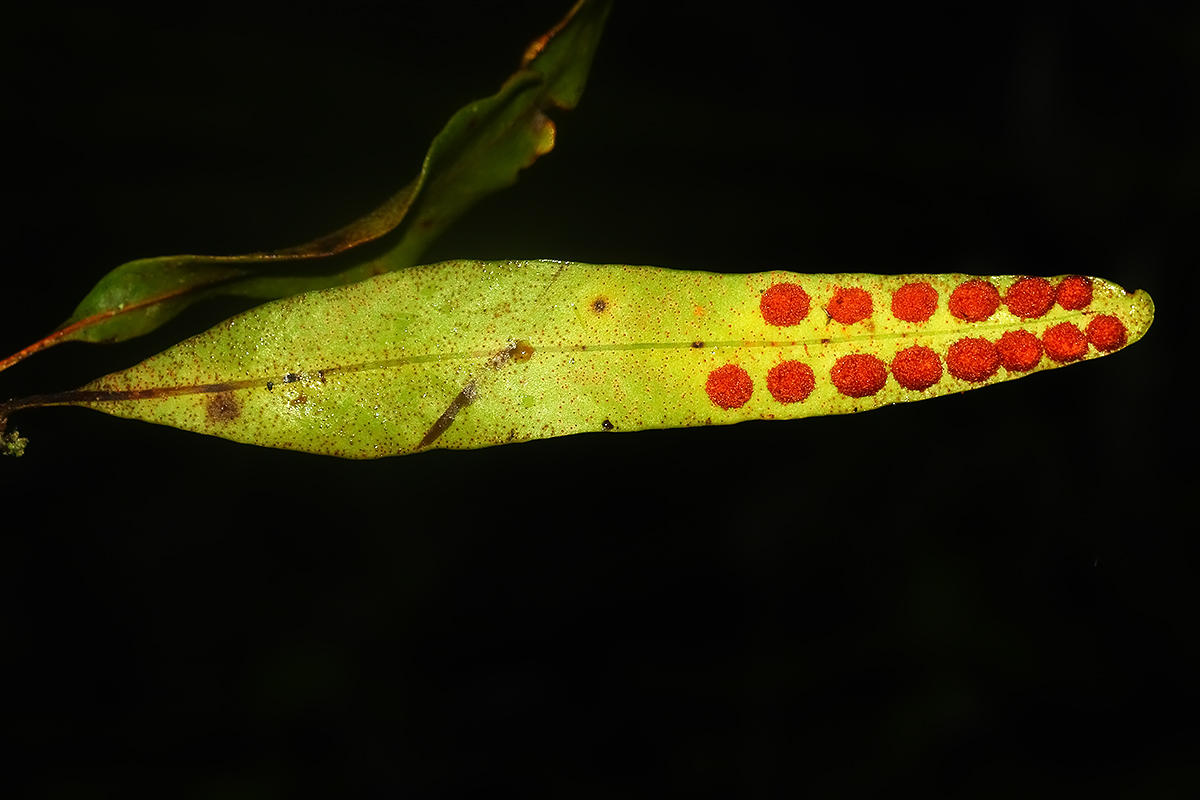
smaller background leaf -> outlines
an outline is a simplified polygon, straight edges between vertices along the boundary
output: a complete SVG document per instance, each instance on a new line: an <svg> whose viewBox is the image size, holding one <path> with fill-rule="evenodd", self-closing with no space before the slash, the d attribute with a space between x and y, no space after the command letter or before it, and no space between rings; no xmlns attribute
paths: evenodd
<svg viewBox="0 0 1200 800"><path fill-rule="evenodd" d="M219 295L234 295L266 300L347 283L414 264L427 244L482 197L514 183L518 173L554 147L555 126L546 113L555 108L572 108L578 101L611 4L605 0L581 0L567 16L526 50L519 68L494 95L458 110L432 143L418 177L369 214L333 232L296 247L241 256L173 256L141 259L124 264L103 277L56 333L0 362L0 370L46 347L66 341L115 342L139 336L160 326L196 301ZM308 276L288 274L294 262L316 260L325 268L308 268ZM354 247L343 260L330 258ZM351 266L336 266L350 259ZM369 241L377 247L362 248Z"/></svg>

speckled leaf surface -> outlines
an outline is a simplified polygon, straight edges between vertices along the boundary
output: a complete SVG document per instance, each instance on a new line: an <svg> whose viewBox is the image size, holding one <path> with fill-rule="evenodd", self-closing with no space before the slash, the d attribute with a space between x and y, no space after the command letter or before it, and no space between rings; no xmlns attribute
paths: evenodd
<svg viewBox="0 0 1200 800"><path fill-rule="evenodd" d="M72 404L248 443L354 458L405 454L433 447L470 448L578 433L705 425L847 413L955 393L1116 352L1144 335L1154 318L1151 297L1096 278L944 275L799 274L780 271L734 275L544 261L512 262L455 261L385 274L361 283L280 300L250 311L141 363L44 404Z"/></svg>

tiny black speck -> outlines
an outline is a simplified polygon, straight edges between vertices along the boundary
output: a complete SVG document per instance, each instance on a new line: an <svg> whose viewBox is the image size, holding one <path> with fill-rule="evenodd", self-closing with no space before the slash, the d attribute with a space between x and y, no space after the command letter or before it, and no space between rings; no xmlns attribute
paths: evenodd
<svg viewBox="0 0 1200 800"><path fill-rule="evenodd" d="M615 426L607 419L602 421L602 427L604 431L609 431L613 430Z"/></svg>

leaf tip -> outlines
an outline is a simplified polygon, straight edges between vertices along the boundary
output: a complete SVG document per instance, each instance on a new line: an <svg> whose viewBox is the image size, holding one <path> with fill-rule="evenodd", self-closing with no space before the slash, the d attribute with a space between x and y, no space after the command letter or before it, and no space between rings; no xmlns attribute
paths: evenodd
<svg viewBox="0 0 1200 800"><path fill-rule="evenodd" d="M556 133L556 128L552 120L539 110L534 117L534 130L537 140L534 150L534 155L528 164L531 165L538 158L550 152L555 147Z"/></svg>
<svg viewBox="0 0 1200 800"><path fill-rule="evenodd" d="M523 55L521 61L521 68L524 69L540 55L552 39L573 19L584 4L585 0L578 0L564 18L557 23L552 29L530 43Z"/></svg>
<svg viewBox="0 0 1200 800"><path fill-rule="evenodd" d="M1147 333L1153 322L1155 314L1155 307L1154 302L1149 293L1144 290L1138 289L1133 292L1131 298L1134 317L1138 323L1130 333L1129 342L1131 344L1139 340Z"/></svg>

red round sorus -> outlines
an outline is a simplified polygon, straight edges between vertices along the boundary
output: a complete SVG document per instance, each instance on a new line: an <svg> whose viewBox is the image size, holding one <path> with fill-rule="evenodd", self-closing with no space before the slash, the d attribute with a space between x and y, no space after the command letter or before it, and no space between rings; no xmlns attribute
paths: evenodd
<svg viewBox="0 0 1200 800"><path fill-rule="evenodd" d="M836 322L847 325L859 322L870 317L873 310L873 304L870 294L863 289L855 287L847 288L840 288L835 289L833 296L826 308L828 315Z"/></svg>
<svg viewBox="0 0 1200 800"><path fill-rule="evenodd" d="M948 304L949 309L953 316L964 321L973 322L986 320L994 314L1000 303L999 293L995 286L981 279L972 279L961 284L953 291Z"/></svg>
<svg viewBox="0 0 1200 800"><path fill-rule="evenodd" d="M887 366L876 356L868 354L854 354L840 357L831 370L831 378L835 386L842 395L858 398L874 395L884 387L887 377Z"/></svg>
<svg viewBox="0 0 1200 800"><path fill-rule="evenodd" d="M1000 365L1000 356L996 345L984 338L963 338L951 345L946 358L947 369L954 377L971 382L983 382L995 375Z"/></svg>
<svg viewBox="0 0 1200 800"><path fill-rule="evenodd" d="M1101 352L1110 353L1123 347L1127 344L1128 336L1126 327L1118 318L1110 315L1097 315L1089 323L1086 329L1088 341Z"/></svg>
<svg viewBox="0 0 1200 800"><path fill-rule="evenodd" d="M721 408L728 409L740 408L750 399L753 389L753 383L748 373L741 367L730 363L711 371L706 382L706 391L712 401Z"/></svg>
<svg viewBox="0 0 1200 800"><path fill-rule="evenodd" d="M1065 310L1080 310L1085 308L1092 302L1093 296L1092 280L1084 276L1074 275L1063 279L1058 286L1056 292L1056 298L1059 305Z"/></svg>
<svg viewBox="0 0 1200 800"><path fill-rule="evenodd" d="M1040 362L1043 352L1042 343L1035 335L1024 329L1019 329L1004 333L996 344L1000 357L1001 363L1007 371L1024 372L1031 370Z"/></svg>
<svg viewBox="0 0 1200 800"><path fill-rule="evenodd" d="M919 391L926 389L940 381L943 375L943 368L940 358L932 349L922 346L912 346L898 352L892 363L891 371L897 382L903 387L910 390Z"/></svg>
<svg viewBox="0 0 1200 800"><path fill-rule="evenodd" d="M1046 314L1054 305L1056 293L1054 288L1046 278L1034 277L1027 277L1019 280L1010 287L1005 297L1005 303L1011 313L1024 319L1037 318Z"/></svg>
<svg viewBox="0 0 1200 800"><path fill-rule="evenodd" d="M1071 322L1065 322L1048 329L1043 335L1043 342L1047 355L1054 360L1063 363L1081 359L1086 355L1088 347L1088 339L1081 330Z"/></svg>
<svg viewBox="0 0 1200 800"><path fill-rule="evenodd" d="M772 367L767 376L767 388L776 401L783 403L792 403L805 401L815 387L815 375L810 366L801 362L792 360L782 362Z"/></svg>
<svg viewBox="0 0 1200 800"><path fill-rule="evenodd" d="M765 321L770 325L784 327L798 324L807 317L810 307L810 296L798 285L790 283L780 283L772 286L765 291L760 300L760 310Z"/></svg>
<svg viewBox="0 0 1200 800"><path fill-rule="evenodd" d="M929 320L936 311L938 300L938 294L931 284L925 282L905 284L893 293L891 307L893 316L903 321L912 322L924 322Z"/></svg>

